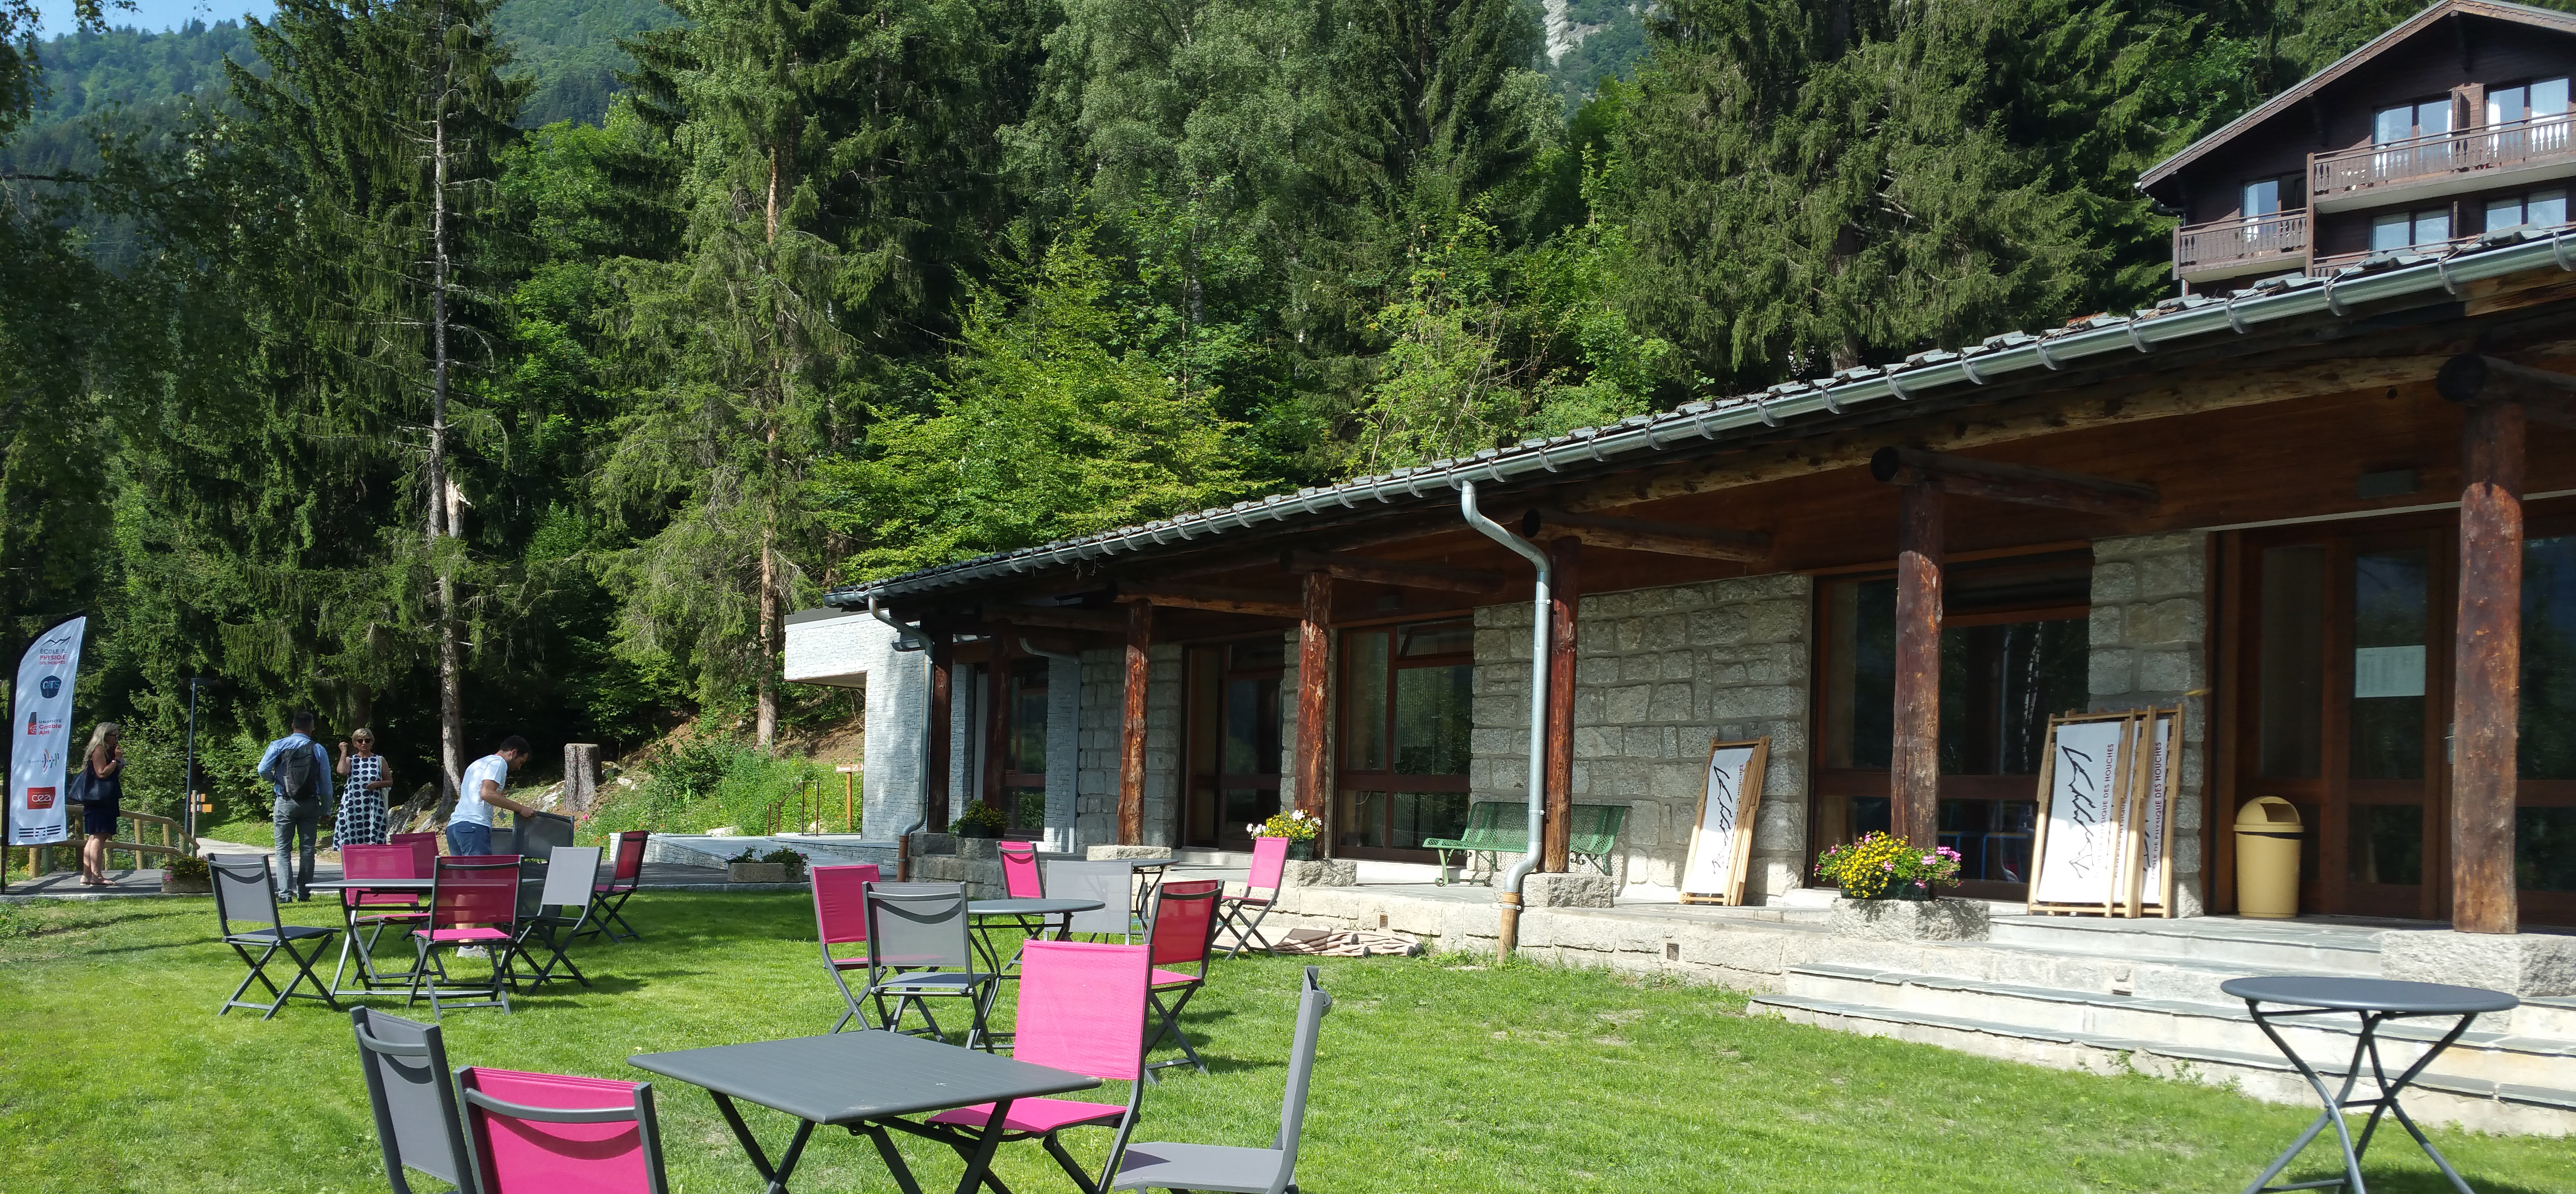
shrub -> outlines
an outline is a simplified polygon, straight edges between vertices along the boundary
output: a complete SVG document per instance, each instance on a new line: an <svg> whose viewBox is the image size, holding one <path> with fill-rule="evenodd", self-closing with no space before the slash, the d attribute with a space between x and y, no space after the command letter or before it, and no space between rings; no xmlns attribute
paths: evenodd
<svg viewBox="0 0 2576 1194"><path fill-rule="evenodd" d="M169 859L165 866L165 872L171 879L185 881L204 881L210 879L210 871L207 862L202 858L186 856L176 856Z"/></svg>

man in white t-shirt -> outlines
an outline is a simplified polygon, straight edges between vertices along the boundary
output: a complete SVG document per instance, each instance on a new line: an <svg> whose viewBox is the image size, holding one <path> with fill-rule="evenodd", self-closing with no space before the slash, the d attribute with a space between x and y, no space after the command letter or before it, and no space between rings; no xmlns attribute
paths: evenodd
<svg viewBox="0 0 2576 1194"><path fill-rule="evenodd" d="M538 811L505 795L509 775L525 762L529 753L528 743L516 734L503 740L494 754L478 759L467 767L461 779L457 803L446 827L451 855L490 855L494 808L506 809L523 818Z"/></svg>

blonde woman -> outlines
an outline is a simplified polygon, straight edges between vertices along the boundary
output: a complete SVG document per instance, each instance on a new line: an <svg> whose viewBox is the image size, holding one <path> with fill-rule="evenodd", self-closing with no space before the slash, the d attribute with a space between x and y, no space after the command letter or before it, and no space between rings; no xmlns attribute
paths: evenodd
<svg viewBox="0 0 2576 1194"><path fill-rule="evenodd" d="M82 886L105 887L113 885L103 874L109 842L113 840L120 809L122 756L120 727L115 723L101 723L95 727L83 765L83 831L85 835L81 858Z"/></svg>
<svg viewBox="0 0 2576 1194"><path fill-rule="evenodd" d="M341 744L335 772L347 782L333 829L333 846L385 844L388 818L385 791L394 784L385 766L386 759L376 753L372 729L360 728Z"/></svg>

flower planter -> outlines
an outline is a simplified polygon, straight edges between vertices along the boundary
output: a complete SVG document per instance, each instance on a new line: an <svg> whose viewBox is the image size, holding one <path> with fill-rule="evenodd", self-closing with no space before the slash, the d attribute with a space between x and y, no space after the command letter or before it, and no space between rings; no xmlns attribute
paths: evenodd
<svg viewBox="0 0 2576 1194"><path fill-rule="evenodd" d="M1287 850L1287 859L1295 861L1312 861L1316 859L1315 843L1311 840L1291 840Z"/></svg>
<svg viewBox="0 0 2576 1194"><path fill-rule="evenodd" d="M160 886L160 891L165 894L185 894L198 895L211 893L211 877L189 879L169 877L166 872Z"/></svg>
<svg viewBox="0 0 2576 1194"><path fill-rule="evenodd" d="M1002 831L996 828L972 823L961 823L954 827L953 833L957 838L984 840L996 840L1002 837Z"/></svg>
<svg viewBox="0 0 2576 1194"><path fill-rule="evenodd" d="M1927 886L1900 882L1891 884L1877 896L1861 896L1846 887L1838 890L1840 898L1854 900L1887 900L1917 902L1925 902L1934 898Z"/></svg>
<svg viewBox="0 0 2576 1194"><path fill-rule="evenodd" d="M1869 899L1836 899L1829 917L1828 930L1835 937L1873 941L1942 941L1985 940L1989 934L1989 907L1982 901L1950 898L1926 900Z"/></svg>
<svg viewBox="0 0 2576 1194"><path fill-rule="evenodd" d="M786 865L782 863L744 862L730 862L727 869L727 881L731 883L783 883L788 881Z"/></svg>

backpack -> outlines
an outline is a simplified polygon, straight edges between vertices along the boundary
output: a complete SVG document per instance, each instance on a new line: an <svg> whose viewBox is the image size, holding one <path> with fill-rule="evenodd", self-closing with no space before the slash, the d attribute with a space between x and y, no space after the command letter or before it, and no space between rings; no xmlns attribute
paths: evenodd
<svg viewBox="0 0 2576 1194"><path fill-rule="evenodd" d="M302 802L315 799L318 795L318 766L313 756L310 741L281 753L276 762L279 793L282 797Z"/></svg>

